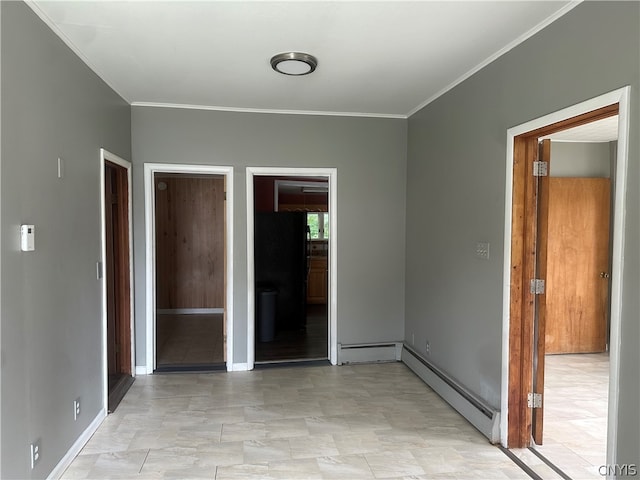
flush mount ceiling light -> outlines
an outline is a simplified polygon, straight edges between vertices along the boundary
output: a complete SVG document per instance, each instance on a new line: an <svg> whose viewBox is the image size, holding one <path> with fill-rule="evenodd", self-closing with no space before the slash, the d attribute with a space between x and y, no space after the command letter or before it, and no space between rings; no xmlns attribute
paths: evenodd
<svg viewBox="0 0 640 480"><path fill-rule="evenodd" d="M273 69L278 72L286 75L295 76L300 76L312 73L316 68L318 63L316 57L307 53L295 52L288 52L278 54L272 57L270 62Z"/></svg>

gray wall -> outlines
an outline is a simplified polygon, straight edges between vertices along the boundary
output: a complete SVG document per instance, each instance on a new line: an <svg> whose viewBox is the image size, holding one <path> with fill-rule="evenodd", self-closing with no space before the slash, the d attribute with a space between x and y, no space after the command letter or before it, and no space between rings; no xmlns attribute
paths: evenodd
<svg viewBox="0 0 640 480"><path fill-rule="evenodd" d="M640 204L639 98L640 74L639 30L640 4L636 2L585 2L525 42L474 75L411 117L409 123L407 194L406 340L410 343L415 334L416 348L423 353L425 338L431 342L431 360L496 407L500 404L503 278L505 167L507 129L626 85L631 85L631 114L625 247L624 284L622 295L622 331L618 433L618 462L637 463L640 458L639 338L640 244L639 234ZM490 241L492 257L487 261L474 257L476 241Z"/></svg>
<svg viewBox="0 0 640 480"><path fill-rule="evenodd" d="M134 107L132 112L134 175L134 207L136 314L137 365L145 365L145 306L144 301L145 279L144 200L143 163L209 164L234 167L234 363L246 363L247 300L246 251L246 181L245 170L248 166L300 167L337 167L338 261L338 341L344 343L401 340L403 336L404 300L405 196L407 124L406 120L223 112L140 107Z"/></svg>
<svg viewBox="0 0 640 480"><path fill-rule="evenodd" d="M1 420L2 452L1 478L42 478L47 476L103 407L101 335L101 283L96 278L96 263L100 258L99 148L103 147L125 158L130 157L130 107L81 62L23 2L0 2L1 16L2 109L1 166L1 258L2 403ZM18 229L23 222L36 226L35 252L19 252ZM29 465L29 443L41 438L42 456L40 462L32 472ZM82 412L77 422L73 418L73 399L81 397ZM65 178L57 179L57 157L64 158Z"/></svg>
<svg viewBox="0 0 640 480"><path fill-rule="evenodd" d="M594 142L590 143L576 142L567 142L551 141L551 158L549 175L555 177L602 177L606 178L610 177L612 171L611 146L610 142Z"/></svg>

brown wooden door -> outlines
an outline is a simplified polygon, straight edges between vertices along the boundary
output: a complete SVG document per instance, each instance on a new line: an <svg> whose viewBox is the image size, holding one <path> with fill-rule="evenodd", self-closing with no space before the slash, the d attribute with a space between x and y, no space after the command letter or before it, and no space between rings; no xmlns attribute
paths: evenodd
<svg viewBox="0 0 640 480"><path fill-rule="evenodd" d="M531 394L540 395L539 406L536 399L532 399L534 405L531 416L532 422L532 438L536 444L541 445L543 437L544 400L545 353L545 340L547 320L546 295L546 288L533 296L534 308L533 368ZM549 176L539 176L534 179L536 193L536 229L534 279L544 280L548 277L548 237L549 205ZM542 140L538 145L538 160L550 166L551 158L551 140Z"/></svg>
<svg viewBox="0 0 640 480"><path fill-rule="evenodd" d="M115 273L117 271L116 258L118 222L117 174L116 170L108 164L105 167L105 195L106 243L105 278L107 289L106 301L107 319L107 344L108 374L113 375L119 373L120 367L120 358L118 341L119 333L119 325L116 293L117 291Z"/></svg>
<svg viewBox="0 0 640 480"><path fill-rule="evenodd" d="M129 250L128 189L128 181L126 168L106 162L105 167L105 216L106 238L105 279L107 290L106 300L107 320L107 343L108 373L111 379L115 375L132 375L131 362L130 285Z"/></svg>
<svg viewBox="0 0 640 480"><path fill-rule="evenodd" d="M549 178L549 213L548 240L546 353L585 353L606 351L608 315L610 195L610 180L606 178Z"/></svg>

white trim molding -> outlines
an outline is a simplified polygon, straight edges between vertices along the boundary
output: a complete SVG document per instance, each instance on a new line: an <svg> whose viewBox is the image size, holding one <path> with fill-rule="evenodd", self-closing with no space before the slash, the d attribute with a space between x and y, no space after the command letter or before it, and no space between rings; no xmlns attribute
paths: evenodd
<svg viewBox="0 0 640 480"><path fill-rule="evenodd" d="M607 446L607 464L613 466L616 462L615 453L617 448L618 394L621 333L622 297L624 259L625 203L627 184L627 166L628 162L630 87L627 86L508 129L507 134L505 208L503 291L502 374L501 397L501 421L500 428L502 445L507 447L508 426L509 359L510 286L513 184L513 168L514 138L527 132L607 106L618 103L618 143L616 163L612 246L613 245L611 278L610 355Z"/></svg>
<svg viewBox="0 0 640 480"><path fill-rule="evenodd" d="M337 197L337 168L304 168L282 167L246 167L247 220L247 365L249 370L253 370L255 363L255 274L254 251L254 176L284 176L307 177L322 177L328 179L329 187L329 211L330 237L328 242L329 280L329 286L328 313L329 317L328 348L330 364L336 365L338 361L337 316L337 240L338 236L337 221L338 214Z"/></svg>
<svg viewBox="0 0 640 480"><path fill-rule="evenodd" d="M107 416L107 410L103 408L89 425L76 440L72 446L54 468L47 478L48 479L57 479L61 478L63 474L90 439L97 430Z"/></svg>
<svg viewBox="0 0 640 480"><path fill-rule="evenodd" d="M226 310L227 339L226 358L227 371L233 371L234 350L233 279L233 197L233 166L223 166L150 163L144 163L145 218L145 240L146 290L145 294L146 302L146 374L152 374L156 367L155 339L156 335L155 316L156 312L155 249L155 204L154 177L155 173L175 173L209 175L221 175L225 177L226 202Z"/></svg>

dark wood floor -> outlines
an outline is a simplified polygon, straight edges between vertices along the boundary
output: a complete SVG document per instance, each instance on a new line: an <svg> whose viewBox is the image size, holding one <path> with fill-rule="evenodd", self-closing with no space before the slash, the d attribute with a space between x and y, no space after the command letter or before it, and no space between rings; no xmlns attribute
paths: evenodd
<svg viewBox="0 0 640 480"><path fill-rule="evenodd" d="M223 319L223 314L191 314L187 315L171 314L158 314L156 320L156 361L158 368L163 369L178 365L182 369L186 366L208 366L220 364L224 364Z"/></svg>
<svg viewBox="0 0 640 480"><path fill-rule="evenodd" d="M276 332L274 340L270 342L261 342L256 339L255 362L268 362L302 360L319 359L328 359L328 320L327 305L307 305L307 311L306 328Z"/></svg>
<svg viewBox="0 0 640 480"><path fill-rule="evenodd" d="M224 356L222 315L157 315L157 371L178 371L224 368ZM270 342L260 342L256 338L255 349L255 359L257 363L328 359L328 318L327 305L307 305L306 329L280 331L276 332L274 340Z"/></svg>

